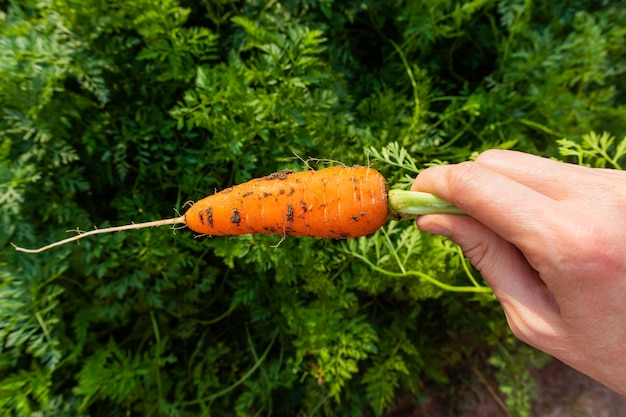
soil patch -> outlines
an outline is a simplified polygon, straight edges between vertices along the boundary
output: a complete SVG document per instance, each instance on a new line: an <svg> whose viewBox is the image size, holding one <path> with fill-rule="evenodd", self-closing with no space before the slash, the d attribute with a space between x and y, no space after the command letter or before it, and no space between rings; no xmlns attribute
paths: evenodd
<svg viewBox="0 0 626 417"><path fill-rule="evenodd" d="M626 397L620 395L585 375L556 360L552 360L540 369L530 371L537 384L537 397L534 402L531 417L626 417ZM463 411L460 415L464 417L510 417L514 415L507 410L503 400L503 396L491 386L491 390L480 391L469 391L462 395L456 400ZM393 414L392 417L449 417L446 404L450 399L431 397L428 401L411 407L407 407Z"/></svg>
<svg viewBox="0 0 626 417"><path fill-rule="evenodd" d="M537 389L538 397L535 402L535 416L540 417L622 417L626 416L626 397L619 395L596 381L554 359L541 369L533 371L533 375L537 383Z"/></svg>

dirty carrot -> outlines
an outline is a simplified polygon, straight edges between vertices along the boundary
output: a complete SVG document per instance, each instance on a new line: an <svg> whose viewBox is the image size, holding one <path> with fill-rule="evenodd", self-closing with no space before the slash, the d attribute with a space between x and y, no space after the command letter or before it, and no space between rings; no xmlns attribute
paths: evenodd
<svg viewBox="0 0 626 417"><path fill-rule="evenodd" d="M387 183L379 172L371 168L358 166L350 167L341 166L302 172L285 170L231 187L200 200L191 206L184 215L179 217L81 232L74 236L37 249L26 249L13 245L17 250L30 253L36 253L92 235L164 225L184 224L192 230L203 235L216 236L251 234L273 234L285 236L312 236L341 239L364 236L374 232L384 225L389 218L413 218L417 215L431 213L461 213L459 209L431 194L393 190L388 193Z"/></svg>
<svg viewBox="0 0 626 417"><path fill-rule="evenodd" d="M326 238L346 238L362 236L372 233L385 223L389 213L387 203L387 186L384 177L374 169L363 167L334 167L315 171L298 172L283 171L236 186L200 200L185 213L185 223L191 230L213 236L258 233L303 236L316 236Z"/></svg>

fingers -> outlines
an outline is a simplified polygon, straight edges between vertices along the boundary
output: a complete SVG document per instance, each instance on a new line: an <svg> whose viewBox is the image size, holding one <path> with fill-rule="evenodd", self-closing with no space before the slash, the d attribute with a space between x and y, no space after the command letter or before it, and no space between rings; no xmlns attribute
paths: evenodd
<svg viewBox="0 0 626 417"><path fill-rule="evenodd" d="M610 169L596 169L555 161L550 159L514 151L490 150L483 153L476 159L476 163L506 176L553 199L558 200L581 197L588 194L590 189L599 192L605 192L613 186L611 180L618 180L622 181L626 179L626 173Z"/></svg>
<svg viewBox="0 0 626 417"><path fill-rule="evenodd" d="M580 244L585 245L589 239L594 239L611 234L611 223L615 229L626 226L620 214L623 210L623 203L626 199L626 173L600 169L590 169L521 153L509 151L490 151L482 154L476 161L452 165L432 167L421 173L414 182L412 189L431 192L455 204L506 240L519 248L533 268L543 274L544 280L554 290L563 283L558 274L549 272L564 272L575 257L572 253ZM597 222L598 213L603 213L608 217L602 221Z"/></svg>
<svg viewBox="0 0 626 417"><path fill-rule="evenodd" d="M518 282L509 278L505 279L500 277L509 275L509 270L516 271L525 276L530 273L533 275L537 274L529 268L525 259L521 257L518 250L484 225L467 216L441 215L428 215L417 218L417 225L423 231L444 235L448 237L461 247L465 254L486 279L496 294L503 292L503 288L512 293L521 293L528 288L525 280ZM532 285L537 285L536 281Z"/></svg>
<svg viewBox="0 0 626 417"><path fill-rule="evenodd" d="M576 204L574 208L566 202L555 200L497 171L478 163L469 162L455 165L433 167L426 170L417 177L412 188L433 193L455 204L507 243L517 248L529 266L540 274L543 281L556 294L568 294L564 289L571 285L571 280L562 280L563 271L568 268L573 255L567 248L577 244L581 237L596 235L591 224L587 223L575 230L571 225L580 224L581 217L590 216L583 204ZM492 245L493 251L498 249Z"/></svg>
<svg viewBox="0 0 626 417"><path fill-rule="evenodd" d="M492 288L501 303L513 333L522 340L560 359L619 390L626 382L622 358L626 333L621 331L624 315L623 303L625 291L626 262L623 256L623 234L626 229L626 221L622 215L626 200L626 173L581 167L514 152L492 151L483 154L474 162L429 168L418 176L411 189L433 193L453 203L470 215L429 215L418 218L417 225L423 230L448 236L459 245Z"/></svg>
<svg viewBox="0 0 626 417"><path fill-rule="evenodd" d="M431 192L454 204L482 223L489 226L495 233L523 250L536 248L536 239L547 223L553 221L553 217L545 214L552 211L556 201L494 170L472 161L454 165L436 166L423 171L416 179L412 187L413 190Z"/></svg>
<svg viewBox="0 0 626 417"><path fill-rule="evenodd" d="M554 216L558 202L499 171L476 162L430 168L418 176L411 189L431 192L453 203L467 212L469 216L436 215L423 216L417 220L418 226L423 230L448 236L457 243L491 286L502 305L513 332L521 339L537 347L548 349L543 343L553 340L561 333L559 307L547 285L540 277L539 272L548 259L553 256L551 234L545 231L563 227L560 216Z"/></svg>
<svg viewBox="0 0 626 417"><path fill-rule="evenodd" d="M476 220L466 216L440 215L429 215L418 218L417 224L421 230L444 235L450 238L459 245L465 254L489 284L503 307L510 326L516 336L527 343L546 349L545 343L555 339L561 331L559 308L552 294L519 250L513 245Z"/></svg>

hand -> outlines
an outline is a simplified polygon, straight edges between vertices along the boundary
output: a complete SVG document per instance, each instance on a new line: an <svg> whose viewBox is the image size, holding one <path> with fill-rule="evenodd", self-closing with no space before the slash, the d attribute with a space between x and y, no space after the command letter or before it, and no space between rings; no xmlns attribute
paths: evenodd
<svg viewBox="0 0 626 417"><path fill-rule="evenodd" d="M418 218L417 225L421 230L449 237L460 246L491 287L502 306L513 333L527 343L550 354L626 396L626 172L587 168L511 151L486 151L474 162L428 168L420 174L413 185L412 190L431 192L453 203L470 215L426 215Z"/></svg>

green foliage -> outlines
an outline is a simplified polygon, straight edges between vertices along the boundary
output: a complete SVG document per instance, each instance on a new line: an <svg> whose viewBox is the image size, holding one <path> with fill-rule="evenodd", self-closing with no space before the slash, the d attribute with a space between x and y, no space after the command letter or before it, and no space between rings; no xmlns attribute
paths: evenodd
<svg viewBox="0 0 626 417"><path fill-rule="evenodd" d="M620 168L624 163L626 138L624 38L626 11L617 1L430 0L401 2L388 0L108 0L12 0L0 4L0 404L7 416L210 415L346 416L381 415L432 396L460 392L475 356L490 357L489 364L513 415L527 415L534 390L526 369L540 362L525 349L514 347L501 311L478 274L447 239L420 233L410 222L393 222L371 236L344 242L270 236L194 239L188 231L162 228L100 236L35 256L15 252L8 242L35 247L63 238L65 231L170 217L188 202L247 179L283 169L302 169L307 157L380 168L393 187L408 188L416 174L429 165L463 161L488 148L519 149L595 167Z"/></svg>
<svg viewBox="0 0 626 417"><path fill-rule="evenodd" d="M547 362L549 357L545 354L537 351L525 345L519 346L519 343L511 338L497 346L496 350L488 360L489 364L496 369L494 374L499 386L500 391L505 397L506 405L510 410L514 410L514 415L522 417L529 417L533 415L532 402L536 393L536 384L530 373L529 367L541 367Z"/></svg>
<svg viewBox="0 0 626 417"><path fill-rule="evenodd" d="M579 140L562 139L558 141L560 154L565 157L575 157L574 161L580 165L589 166L597 168L611 168L621 170L623 165L623 158L626 154L626 137L616 143L615 137L606 132L600 134L593 131L583 135Z"/></svg>

